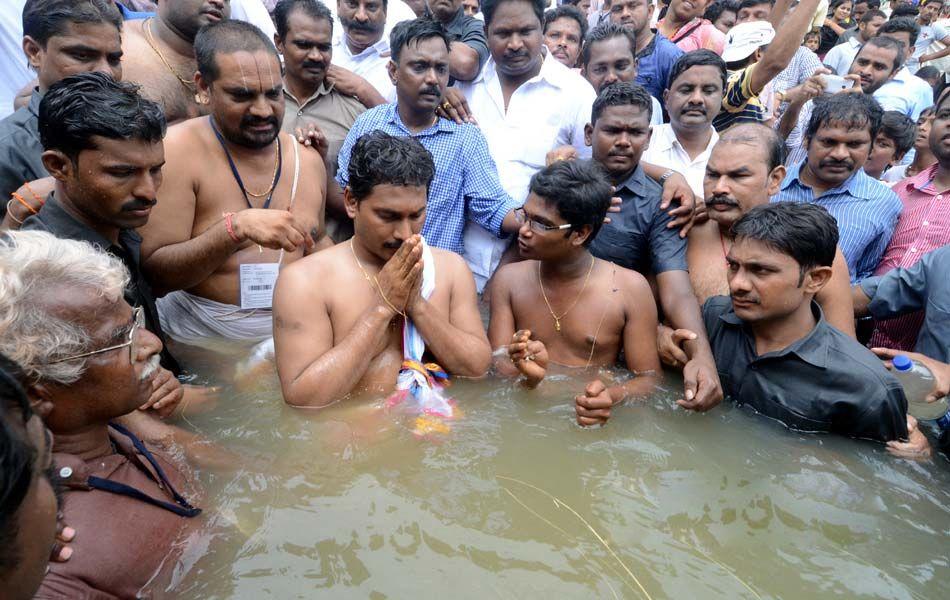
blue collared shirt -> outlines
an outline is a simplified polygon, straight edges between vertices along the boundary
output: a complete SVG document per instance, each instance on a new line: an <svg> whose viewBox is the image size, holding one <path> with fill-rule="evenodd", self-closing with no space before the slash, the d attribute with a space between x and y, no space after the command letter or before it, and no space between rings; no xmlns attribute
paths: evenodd
<svg viewBox="0 0 950 600"><path fill-rule="evenodd" d="M785 201L807 202L822 206L836 219L839 231L839 245L847 261L852 283L856 283L871 275L879 263L894 231L903 204L895 193L884 184L868 176L863 169L858 169L847 181L816 198L812 188L800 180L800 170L805 162L790 167L778 194L772 198L772 202Z"/></svg>
<svg viewBox="0 0 950 600"><path fill-rule="evenodd" d="M664 91L667 87L670 73L675 62L684 52L672 42L660 33L655 31L655 37L636 57L638 62L637 69L636 83L646 88L653 97L662 99Z"/></svg>
<svg viewBox="0 0 950 600"><path fill-rule="evenodd" d="M396 104L386 104L370 109L358 117L349 132L339 153L336 180L343 189L348 183L348 166L354 144L362 135L377 130L396 136L412 136L432 154L437 171L429 190L425 224L422 232L428 243L436 247L462 254L464 250L462 236L466 218L500 237L502 221L509 212L520 205L505 192L500 183L495 163L488 149L487 142L479 129L473 124L460 124L441 118L431 127L418 133L411 133L400 119Z"/></svg>

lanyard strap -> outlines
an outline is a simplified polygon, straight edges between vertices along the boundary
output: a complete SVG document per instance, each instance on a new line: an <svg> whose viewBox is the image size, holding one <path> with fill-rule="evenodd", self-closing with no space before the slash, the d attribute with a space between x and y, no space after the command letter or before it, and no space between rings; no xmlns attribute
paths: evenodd
<svg viewBox="0 0 950 600"><path fill-rule="evenodd" d="M248 208L255 208L250 201L244 183L229 151L222 135L214 123L214 119L209 117L209 122L213 131L227 158L233 176L237 182L247 204ZM282 166L282 153L279 133L277 137L278 161L276 173L269 193L262 207L264 209L269 208L274 193L281 176Z"/></svg>
<svg viewBox="0 0 950 600"><path fill-rule="evenodd" d="M128 485L107 479L94 476L88 477L87 482L91 488L138 499L149 504L165 509L178 515L191 518L196 516L202 512L200 508L194 507L183 497L177 492L152 454L136 436L122 426L111 422L109 426L128 438L136 449L151 465L157 473L161 483L173 496L175 504L154 498Z"/></svg>

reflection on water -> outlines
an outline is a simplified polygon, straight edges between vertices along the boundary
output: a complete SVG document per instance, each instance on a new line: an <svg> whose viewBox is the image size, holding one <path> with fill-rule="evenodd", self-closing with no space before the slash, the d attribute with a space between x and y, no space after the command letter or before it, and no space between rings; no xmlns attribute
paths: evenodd
<svg viewBox="0 0 950 600"><path fill-rule="evenodd" d="M209 490L206 525L183 562L151 592L183 598L536 598L548 592L559 598L950 598L950 468L945 457L923 465L893 459L879 446L826 436L796 434L726 403L709 414L690 414L675 406L672 392L618 409L608 427L584 431L573 424L573 397L586 382L561 375L531 394L506 381L457 382L451 389L464 413L448 434L434 441L414 438L411 418L388 415L364 401L308 412L284 407L275 378L263 378L252 390L238 391L213 414L191 419L193 428L265 465L226 475L202 474Z"/></svg>

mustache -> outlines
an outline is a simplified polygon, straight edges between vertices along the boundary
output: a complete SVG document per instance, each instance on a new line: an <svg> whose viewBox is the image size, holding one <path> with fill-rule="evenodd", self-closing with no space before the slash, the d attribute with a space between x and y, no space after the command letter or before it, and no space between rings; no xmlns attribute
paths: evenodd
<svg viewBox="0 0 950 600"><path fill-rule="evenodd" d="M141 210L153 207L157 204L157 200L134 200L125 204L121 207L121 211L125 212L129 212Z"/></svg>
<svg viewBox="0 0 950 600"><path fill-rule="evenodd" d="M340 17L341 24L347 29L350 30L362 31L368 33L377 33L383 30L383 26L370 22L363 22L351 19Z"/></svg>
<svg viewBox="0 0 950 600"><path fill-rule="evenodd" d="M318 61L306 60L301 64L302 68L309 69L309 68L318 69L326 69L326 64L322 61Z"/></svg>
<svg viewBox="0 0 950 600"><path fill-rule="evenodd" d="M428 87L428 86L420 90L420 95L425 94L430 94L435 95L441 97L442 93L438 87Z"/></svg>
<svg viewBox="0 0 950 600"><path fill-rule="evenodd" d="M724 205L738 208L739 206L738 202L734 199L726 195L714 195L708 203L709 204L713 204Z"/></svg>
<svg viewBox="0 0 950 600"><path fill-rule="evenodd" d="M244 128L267 124L273 127L279 127L280 123L275 116L272 116L264 118L246 116L241 119L241 127Z"/></svg>
<svg viewBox="0 0 950 600"><path fill-rule="evenodd" d="M160 354L154 354L148 358L143 369L140 380L144 381L151 377L160 367Z"/></svg>
<svg viewBox="0 0 950 600"><path fill-rule="evenodd" d="M854 168L854 163L850 160L844 160L827 159L820 161L820 167L844 167L850 170Z"/></svg>
<svg viewBox="0 0 950 600"><path fill-rule="evenodd" d="M742 302L755 304L759 304L759 300L751 296L740 294L731 293L729 297L733 300L738 300Z"/></svg>
<svg viewBox="0 0 950 600"><path fill-rule="evenodd" d="M513 60L519 58L527 58L529 55L527 51L522 50L517 52L505 52L503 56L504 60Z"/></svg>
<svg viewBox="0 0 950 600"><path fill-rule="evenodd" d="M388 241L383 243L383 247L390 250L397 250L401 247L403 242L399 241Z"/></svg>
<svg viewBox="0 0 950 600"><path fill-rule="evenodd" d="M690 111L696 111L700 112L704 115L708 113L704 105L687 105L681 110L680 115Z"/></svg>

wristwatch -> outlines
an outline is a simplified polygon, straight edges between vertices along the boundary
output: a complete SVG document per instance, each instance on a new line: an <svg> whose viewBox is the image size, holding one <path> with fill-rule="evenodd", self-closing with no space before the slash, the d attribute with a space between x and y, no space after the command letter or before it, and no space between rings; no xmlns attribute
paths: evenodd
<svg viewBox="0 0 950 600"><path fill-rule="evenodd" d="M659 181L660 183L665 184L666 181L674 174L675 174L675 170L669 169L660 176Z"/></svg>

